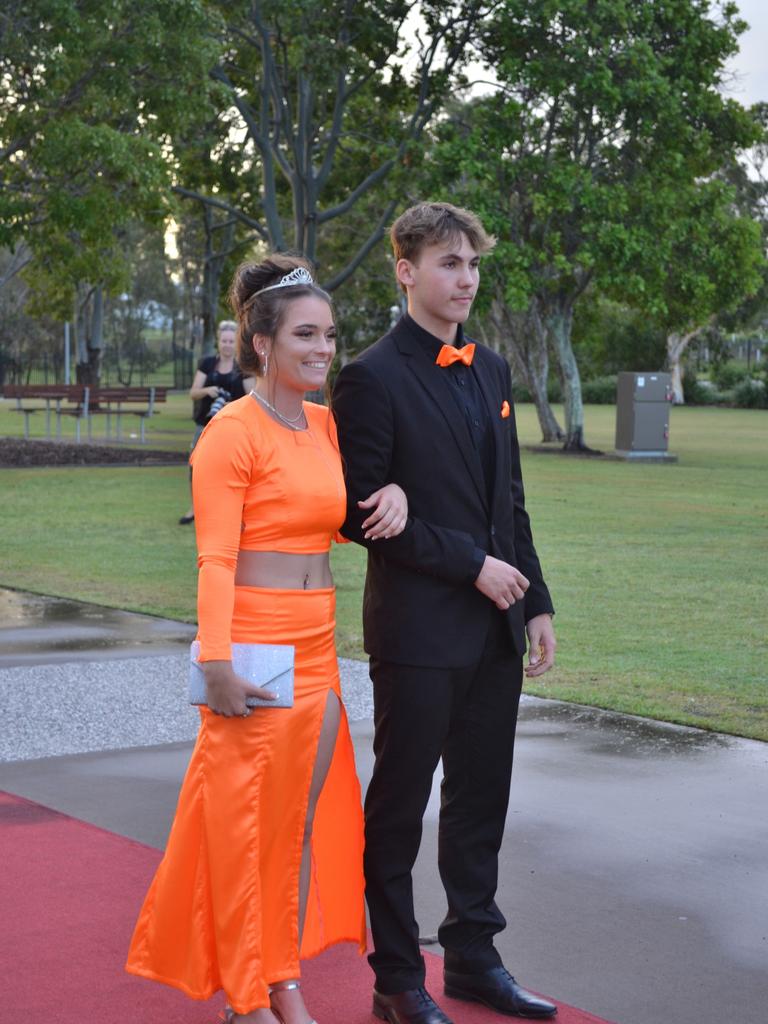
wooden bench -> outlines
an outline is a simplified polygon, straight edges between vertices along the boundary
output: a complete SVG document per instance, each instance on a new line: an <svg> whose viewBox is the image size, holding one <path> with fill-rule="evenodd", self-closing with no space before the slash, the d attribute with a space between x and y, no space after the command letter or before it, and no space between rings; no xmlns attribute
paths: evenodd
<svg viewBox="0 0 768 1024"><path fill-rule="evenodd" d="M91 417L98 414L106 414L106 438L112 437L113 416L115 419L115 440L121 441L122 414L139 416L140 424L140 441L145 444L145 422L155 411L156 404L166 402L169 387L99 387L91 389L88 426L89 440L92 436ZM129 407L137 405L144 406L139 409Z"/></svg>
<svg viewBox="0 0 768 1024"><path fill-rule="evenodd" d="M16 404L14 411L24 414L24 438L30 438L30 416L35 413L45 411L46 417L46 437L52 439L51 421L52 413L56 416L56 437L61 439L61 415L73 415L76 419L76 439L80 441L80 423L82 419L87 419L89 414L89 387L81 385L3 385L2 390L2 397L15 400ZM31 406L23 404L34 400L46 402L44 410L41 406ZM64 401L76 407L72 409L61 408Z"/></svg>
<svg viewBox="0 0 768 1024"><path fill-rule="evenodd" d="M115 439L121 441L122 419L123 413L140 417L140 441L145 444L145 422L155 411L156 404L167 401L168 387L92 387L80 385L3 385L1 394L4 398L16 400L15 411L24 414L24 438L30 438L30 416L35 413L46 411L46 437L52 439L52 413L56 419L56 438L61 439L61 416L74 416L77 442L81 441L81 423L84 419L87 423L88 439L92 440L93 415L106 414L106 436L108 440L112 435L113 417L115 422ZM45 407L24 404L34 400L45 402Z"/></svg>

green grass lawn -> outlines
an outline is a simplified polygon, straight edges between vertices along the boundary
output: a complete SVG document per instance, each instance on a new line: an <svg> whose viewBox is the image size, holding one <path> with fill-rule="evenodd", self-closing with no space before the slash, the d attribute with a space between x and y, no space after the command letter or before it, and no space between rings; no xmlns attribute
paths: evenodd
<svg viewBox="0 0 768 1024"><path fill-rule="evenodd" d="M765 585L768 556L768 416L764 411L684 408L672 412L671 450L681 456L678 465L635 465L546 454L524 453L526 492L538 548L557 609L558 666L544 681L526 686L530 692L768 740L768 610ZM191 620L195 618L195 557L193 532L175 524L187 503L186 469L159 468L0 470L0 584ZM361 657L360 600L365 552L348 544L335 550L333 557L338 593L340 654ZM615 410L601 405L587 409L587 441L596 447L612 448ZM164 421L181 448L188 442L188 398L183 401ZM517 412L522 443L539 442L534 407L522 406Z"/></svg>

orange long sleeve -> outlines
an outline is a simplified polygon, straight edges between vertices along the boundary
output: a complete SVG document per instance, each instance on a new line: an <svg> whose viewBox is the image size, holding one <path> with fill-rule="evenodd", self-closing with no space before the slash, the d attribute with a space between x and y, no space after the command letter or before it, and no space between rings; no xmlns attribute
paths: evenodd
<svg viewBox="0 0 768 1024"><path fill-rule="evenodd" d="M231 627L235 591L234 580L241 537L245 497L254 472L254 451L243 423L239 418L217 416L208 424L193 453L192 487L198 554L198 621L200 625L200 661L231 660Z"/></svg>

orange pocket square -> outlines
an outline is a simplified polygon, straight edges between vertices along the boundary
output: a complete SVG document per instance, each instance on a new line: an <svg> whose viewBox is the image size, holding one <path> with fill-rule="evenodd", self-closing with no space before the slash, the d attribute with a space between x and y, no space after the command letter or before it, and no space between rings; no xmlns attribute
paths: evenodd
<svg viewBox="0 0 768 1024"><path fill-rule="evenodd" d="M501 410L501 417L505 418L509 417L510 413L510 407L508 401L505 400L502 405Z"/></svg>

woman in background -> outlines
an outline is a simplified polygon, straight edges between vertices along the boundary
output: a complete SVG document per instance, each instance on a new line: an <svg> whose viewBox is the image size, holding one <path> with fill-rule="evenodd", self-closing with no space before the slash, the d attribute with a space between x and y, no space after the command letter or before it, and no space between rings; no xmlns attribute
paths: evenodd
<svg viewBox="0 0 768 1024"><path fill-rule="evenodd" d="M362 811L350 736L341 698L334 641L335 597L328 556L330 545L345 517L345 489L333 418L327 407L304 401L304 394L323 388L334 356L336 331L330 299L313 281L306 261L278 253L258 264L244 264L237 273L230 294L238 319L238 361L244 373L258 376L253 393L224 407L205 429L192 457L199 576L198 599L200 658L205 672L208 706L201 708L201 728L182 789L166 852L142 908L130 950L127 970L180 988L193 998L207 999L223 988L227 997L226 1020L238 1024L312 1024L300 990L300 957L312 956L335 942L352 941L365 948ZM233 673L230 642L295 644L295 695L293 708L246 707L246 695L266 696ZM408 515L404 493L391 483L366 499L368 535L379 538L401 533Z"/></svg>
<svg viewBox="0 0 768 1024"><path fill-rule="evenodd" d="M216 413L221 406L212 410L214 403L221 398L223 404L231 400L243 397L254 386L254 378L244 378L235 358L237 323L226 319L218 324L217 353L202 358L199 362L189 394L193 402L193 418L196 426L190 448L192 452L211 415ZM181 526L194 522L194 512L192 506L178 521Z"/></svg>

